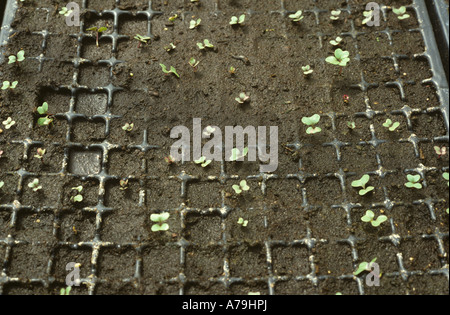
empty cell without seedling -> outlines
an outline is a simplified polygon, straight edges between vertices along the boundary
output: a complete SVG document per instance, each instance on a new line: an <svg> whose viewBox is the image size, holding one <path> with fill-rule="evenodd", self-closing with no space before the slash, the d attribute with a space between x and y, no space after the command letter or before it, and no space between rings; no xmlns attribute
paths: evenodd
<svg viewBox="0 0 450 315"><path fill-rule="evenodd" d="M101 169L101 157L102 155L100 151L92 150L71 150L69 156L69 163L68 167L70 173L77 175L94 175L99 173Z"/></svg>

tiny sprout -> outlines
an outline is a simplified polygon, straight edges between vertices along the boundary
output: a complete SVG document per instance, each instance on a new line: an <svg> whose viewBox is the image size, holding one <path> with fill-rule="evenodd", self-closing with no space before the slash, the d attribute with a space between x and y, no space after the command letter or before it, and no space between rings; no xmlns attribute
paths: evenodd
<svg viewBox="0 0 450 315"><path fill-rule="evenodd" d="M62 7L62 8L59 12L60 15L65 15L63 16L68 17L72 12L72 10L68 10L68 8L66 7Z"/></svg>
<svg viewBox="0 0 450 315"><path fill-rule="evenodd" d="M448 172L444 172L442 176L447 182L448 187L449 185L449 173Z"/></svg>
<svg viewBox="0 0 450 315"><path fill-rule="evenodd" d="M119 189L123 191L128 189L128 185L129 181L128 179L124 180L125 179L121 179L119 182L120 187Z"/></svg>
<svg viewBox="0 0 450 315"><path fill-rule="evenodd" d="M232 187L236 193L236 194L240 194L244 191L249 191L250 189L250 188L247 184L246 180L242 180L239 185L233 185Z"/></svg>
<svg viewBox="0 0 450 315"><path fill-rule="evenodd" d="M156 223L151 227L152 232L167 231L169 230L169 226L167 223L163 223L169 219L170 215L169 213L163 213L161 214L152 214L150 217L151 221Z"/></svg>
<svg viewBox="0 0 450 315"><path fill-rule="evenodd" d="M242 154L238 148L234 148L231 152L232 155L231 156L229 160L232 161L237 161L241 160L246 156L247 156L249 150L248 148L244 148Z"/></svg>
<svg viewBox="0 0 450 315"><path fill-rule="evenodd" d="M18 52L16 56L15 55L9 56L9 60L8 64L11 64L21 62L25 60L24 54L25 56L25 52L26 51L22 50Z"/></svg>
<svg viewBox="0 0 450 315"><path fill-rule="evenodd" d="M108 28L106 27L99 27L101 28L94 27L90 27L92 28L88 28L87 31L91 31L96 32L96 46L99 47L99 38L100 34L108 30Z"/></svg>
<svg viewBox="0 0 450 315"><path fill-rule="evenodd" d="M362 262L359 266L358 268L353 274L356 276L360 274L365 271L371 271L372 265L376 262L377 258L374 258L370 263L366 262Z"/></svg>
<svg viewBox="0 0 450 315"><path fill-rule="evenodd" d="M0 89L5 90L9 88L10 89L15 89L17 87L18 83L18 81L15 81L11 83L10 81L3 81L2 88Z"/></svg>
<svg viewBox="0 0 450 315"><path fill-rule="evenodd" d="M83 200L83 196L81 194L82 190L83 192L83 187L81 186L77 186L79 187L74 187L72 188L73 196L71 196L70 201L72 201L74 203L78 202L82 202Z"/></svg>
<svg viewBox="0 0 450 315"><path fill-rule="evenodd" d="M41 115L47 115L44 117L39 118L37 122L39 126L47 126L49 125L53 122L53 118L51 118L51 115L48 115L48 103L44 101L43 105L37 108L37 112Z"/></svg>
<svg viewBox="0 0 450 315"><path fill-rule="evenodd" d="M304 18L303 13L303 11L302 10L298 10L296 13L292 14L289 15L289 18L292 19L293 22L299 22Z"/></svg>
<svg viewBox="0 0 450 315"><path fill-rule="evenodd" d="M232 66L229 68L229 73L233 75L236 73L236 68Z"/></svg>
<svg viewBox="0 0 450 315"><path fill-rule="evenodd" d="M350 100L350 96L348 95L343 95L343 99L344 103L348 104Z"/></svg>
<svg viewBox="0 0 450 315"><path fill-rule="evenodd" d="M368 10L370 11L365 11L364 10L363 15L365 18L362 22L363 25L367 24L368 22L372 20L373 14L374 11L372 10Z"/></svg>
<svg viewBox="0 0 450 315"><path fill-rule="evenodd" d="M243 25L244 21L245 23L246 16L247 15L243 14L239 16L239 18L235 16L232 16L231 20L229 24L232 25Z"/></svg>
<svg viewBox="0 0 450 315"><path fill-rule="evenodd" d="M312 134L320 133L322 130L321 128L317 127L315 127L319 122L321 118L320 115L316 114L310 117L303 117L302 119L302 123L309 127L306 131L306 133L311 135Z"/></svg>
<svg viewBox="0 0 450 315"><path fill-rule="evenodd" d="M171 155L167 157L164 157L165 162L170 165L175 163L175 160Z"/></svg>
<svg viewBox="0 0 450 315"><path fill-rule="evenodd" d="M7 120L3 121L2 123L8 131L8 129L9 129L17 123L11 119L13 118L9 117L8 116Z"/></svg>
<svg viewBox="0 0 450 315"><path fill-rule="evenodd" d="M130 123L126 123L122 128L124 131L131 132L134 128L134 123L128 124Z"/></svg>
<svg viewBox="0 0 450 315"><path fill-rule="evenodd" d="M202 156L199 160L194 161L194 163L199 165L199 164L204 168L205 168L211 164L212 162L212 160L207 160L206 157Z"/></svg>
<svg viewBox="0 0 450 315"><path fill-rule="evenodd" d="M189 29L190 27L190 29L194 29L198 27L200 24L202 20L200 19L196 19L198 20L191 20L190 25Z"/></svg>
<svg viewBox="0 0 450 315"><path fill-rule="evenodd" d="M340 15L342 11L338 9L339 10L332 10L331 13L330 19L334 21L338 20Z"/></svg>
<svg viewBox="0 0 450 315"><path fill-rule="evenodd" d="M176 14L172 16L167 19L171 22L175 21L178 17L178 14Z"/></svg>
<svg viewBox="0 0 450 315"><path fill-rule="evenodd" d="M362 221L367 223L371 223L373 227L378 227L384 222L388 220L387 216L383 215L379 216L376 220L374 220L375 216L374 212L370 210L367 210L365 215L361 218Z"/></svg>
<svg viewBox="0 0 450 315"><path fill-rule="evenodd" d="M200 62L201 61L199 61L192 57L191 59L190 57L189 64L194 70L195 73L198 69L198 66Z"/></svg>
<svg viewBox="0 0 450 315"><path fill-rule="evenodd" d="M343 67L347 66L347 64L350 60L348 51L343 51L343 50L339 48L335 50L334 55L335 56L330 56L326 58L326 62L331 63L329 64L337 65Z"/></svg>
<svg viewBox="0 0 450 315"><path fill-rule="evenodd" d="M148 44L148 43L151 39L151 38L147 36L143 36L138 34L136 34L134 38L135 39L139 41L138 48L141 48L142 43L147 44Z"/></svg>
<svg viewBox="0 0 450 315"><path fill-rule="evenodd" d="M235 98L235 99L239 104L243 104L249 101L250 97L251 96L248 96L245 92L241 92L243 93L240 93L239 97Z"/></svg>
<svg viewBox="0 0 450 315"><path fill-rule="evenodd" d="M60 291L60 295L69 296L72 288L73 287L69 286L66 288L62 288Z"/></svg>
<svg viewBox="0 0 450 315"><path fill-rule="evenodd" d="M171 73L175 75L179 78L180 78L180 76L177 72L175 68L172 66L171 65L170 70L167 70L167 68L164 64L160 64L161 68L162 66L162 70L165 74L169 74Z"/></svg>
<svg viewBox="0 0 450 315"><path fill-rule="evenodd" d="M410 15L406 13L406 7L404 6L399 7L401 8L395 9L397 8L392 8L393 13L396 14L399 20L402 20L410 18Z"/></svg>
<svg viewBox="0 0 450 315"><path fill-rule="evenodd" d="M36 192L42 189L42 187L39 183L39 179L35 178L33 181L28 184L28 187L32 189L35 193Z"/></svg>
<svg viewBox="0 0 450 315"><path fill-rule="evenodd" d="M359 192L359 196L363 196L369 193L370 192L374 191L375 188L372 186L370 186L366 188L366 186L370 179L370 176L366 174L359 180L353 181L351 185L355 188L361 187L362 188Z"/></svg>
<svg viewBox="0 0 450 315"><path fill-rule="evenodd" d="M249 222L248 220L244 220L243 218L239 218L237 224L238 224L244 227L247 227Z"/></svg>
<svg viewBox="0 0 450 315"><path fill-rule="evenodd" d="M204 130L203 135L208 138L216 131L216 129L210 126L207 126Z"/></svg>
<svg viewBox="0 0 450 315"><path fill-rule="evenodd" d="M312 70L310 65L305 65L307 66L302 66L301 68L303 72L304 75L306 76L312 74L314 72L313 68Z"/></svg>
<svg viewBox="0 0 450 315"><path fill-rule="evenodd" d="M205 39L203 43L197 43L197 47L198 46L200 50L205 50L207 48L214 48L214 45L210 43L211 42L207 39Z"/></svg>
<svg viewBox="0 0 450 315"><path fill-rule="evenodd" d="M4 182L2 181L0 181L0 189L4 186Z"/></svg>
<svg viewBox="0 0 450 315"><path fill-rule="evenodd" d="M171 52L172 50L176 49L176 46L172 43L170 43L170 44L164 47L164 48L167 52Z"/></svg>
<svg viewBox="0 0 450 315"><path fill-rule="evenodd" d="M347 127L352 130L356 129L356 126L355 122L349 122L351 121L347 122Z"/></svg>
<svg viewBox="0 0 450 315"><path fill-rule="evenodd" d="M38 148L37 150L37 154L33 156L36 158L41 160L42 162L44 157L44 156L46 152L46 149L44 149Z"/></svg>
<svg viewBox="0 0 450 315"><path fill-rule="evenodd" d="M338 36L339 37L337 37L333 40L330 41L330 43L331 45L336 46L340 45L343 39L344 38L342 38Z"/></svg>
<svg viewBox="0 0 450 315"><path fill-rule="evenodd" d="M442 158L441 157L446 155L447 153L447 147L444 147L440 148L439 146L435 146L434 148L435 152L438 156L438 158Z"/></svg>
<svg viewBox="0 0 450 315"><path fill-rule="evenodd" d="M384 127L389 129L389 131L394 132L400 125L399 121L394 123L391 119L387 119L385 123L383 125Z"/></svg>
<svg viewBox="0 0 450 315"><path fill-rule="evenodd" d="M421 176L419 175L412 175L408 174L407 177L408 182L404 185L408 188L412 188L419 189L419 190L423 188L423 186L420 182L421 180Z"/></svg>

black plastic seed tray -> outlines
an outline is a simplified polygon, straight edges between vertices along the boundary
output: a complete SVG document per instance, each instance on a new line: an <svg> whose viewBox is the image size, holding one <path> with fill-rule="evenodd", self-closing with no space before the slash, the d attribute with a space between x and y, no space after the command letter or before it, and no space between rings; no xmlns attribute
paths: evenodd
<svg viewBox="0 0 450 315"><path fill-rule="evenodd" d="M57 294L66 286L67 264L80 263L80 286L74 286L70 294L238 294L285 295L334 294L363 295L392 294L449 294L448 254L449 250L448 189L442 175L449 170L448 156L436 156L434 146L449 147L449 98L448 83L427 6L423 0L402 1L411 17L400 23L391 10L397 1L380 2L381 26L372 28L361 25L365 1L269 0L216 1L176 1L80 0L80 26L67 27L55 1L7 2L1 34L0 75L3 81L21 77L16 91L0 90L0 122L12 119L17 123L7 130L3 123L0 138L0 243L0 294ZM179 125L191 126L194 117L201 117L205 124L222 126L279 126L279 169L272 173L260 173L253 163L214 162L206 169L192 163L170 163L170 129ZM342 47L350 52L351 62L341 73L324 61L334 51L328 42L338 36L343 37ZM375 258L382 274L379 287L366 282L367 273L354 275L359 265ZM320 113L323 132L317 136L307 136L300 118ZM375 193L362 198L350 183L368 173ZM153 233L150 215L168 211L169 232ZM389 218L378 230L360 220L368 208ZM37 126L37 107L48 101L53 122L50 128ZM407 190L404 185L408 174L420 175L422 191ZM27 57L23 64L7 65L8 56L24 48ZM250 92L251 100L247 107L237 107L234 100L240 91ZM182 77L163 75L160 63L176 66ZM382 126L387 118L401 122L401 128L392 134ZM218 47L204 52L199 51L196 42L208 38ZM232 186L243 180L247 181L250 191L237 196ZM244 26L230 27L230 17L246 13ZM290 22L289 15L301 9L305 16L299 25ZM309 62L315 71L308 80L299 70ZM89 28L102 25L109 29L98 38ZM342 10L338 23L329 22L329 16L334 9ZM202 61L196 73L187 62L193 56ZM136 33L150 38L150 44L138 44L134 39ZM40 193L33 192L30 185L36 177L42 186ZM191 19L202 18L199 29L189 29ZM43 161L35 158L38 147L47 149ZM77 204L73 198L81 185L83 201ZM239 218L248 219L248 228L238 225ZM127 123L134 123L131 133L121 128ZM348 122L354 122L357 127L349 131ZM237 68L235 75L229 73L230 65ZM166 48L171 42L176 48L171 52Z"/></svg>

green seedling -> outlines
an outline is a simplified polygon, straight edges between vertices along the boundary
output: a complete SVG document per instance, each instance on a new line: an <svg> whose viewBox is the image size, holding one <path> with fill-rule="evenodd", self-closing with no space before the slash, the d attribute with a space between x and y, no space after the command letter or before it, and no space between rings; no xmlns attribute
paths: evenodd
<svg viewBox="0 0 450 315"><path fill-rule="evenodd" d="M141 48L142 44L148 44L151 39L151 38L147 36L143 36L138 34L136 34L134 38L135 39L139 42L138 44L138 48Z"/></svg>
<svg viewBox="0 0 450 315"><path fill-rule="evenodd" d="M442 148L438 146L434 146L435 153L438 155L438 159L442 158L441 157L446 155L447 153L447 147L442 147Z"/></svg>
<svg viewBox="0 0 450 315"><path fill-rule="evenodd" d="M364 196L369 193L375 190L376 189L372 186L370 186L366 187L366 186L370 180L370 176L366 174L359 180L353 181L351 185L353 186L351 187L358 188L358 187L363 188L359 191L359 195L361 196Z"/></svg>
<svg viewBox="0 0 450 315"><path fill-rule="evenodd" d="M233 75L236 73L236 68L232 66L229 68L229 72L232 76Z"/></svg>
<svg viewBox="0 0 450 315"><path fill-rule="evenodd" d="M168 52L170 52L176 49L176 46L172 43L170 43L170 44L164 47L164 49Z"/></svg>
<svg viewBox="0 0 450 315"><path fill-rule="evenodd" d="M171 155L167 157L164 157L165 162L169 165L171 165L175 163L175 160Z"/></svg>
<svg viewBox="0 0 450 315"><path fill-rule="evenodd" d="M60 291L60 295L66 295L66 296L70 295L70 294L72 287L68 286L67 288L62 288Z"/></svg>
<svg viewBox="0 0 450 315"><path fill-rule="evenodd" d="M2 189L4 185L4 182L2 181L0 181L0 189Z"/></svg>
<svg viewBox="0 0 450 315"><path fill-rule="evenodd" d="M70 197L70 201L74 203L79 203L83 201L83 196L81 194L82 190L83 192L83 187L81 186L77 186L79 187L74 187L70 190L72 190L72 196Z"/></svg>
<svg viewBox="0 0 450 315"><path fill-rule="evenodd" d="M303 117L301 121L305 125L310 127L306 130L306 133L310 135L313 134L319 133L323 130L321 128L317 127L315 127L320 121L321 118L320 115L316 114L310 117Z"/></svg>
<svg viewBox="0 0 450 315"><path fill-rule="evenodd" d="M60 15L65 15L63 16L67 17L73 12L72 10L68 10L68 8L66 7L62 7L60 11L59 12Z"/></svg>
<svg viewBox="0 0 450 315"><path fill-rule="evenodd" d="M179 16L178 15L178 14L176 14L172 16L167 19L171 22L175 21Z"/></svg>
<svg viewBox="0 0 450 315"><path fill-rule="evenodd" d="M198 20L191 20L190 23L189 29L194 29L200 26L202 20L200 19L196 19Z"/></svg>
<svg viewBox="0 0 450 315"><path fill-rule="evenodd" d="M397 9L398 8L392 8L393 13L396 14L399 20L402 20L410 18L410 15L406 13L407 10L405 6L401 6L401 7Z"/></svg>
<svg viewBox="0 0 450 315"><path fill-rule="evenodd" d="M342 11L338 9L339 10L332 10L331 13L330 19L333 21L339 20L340 15Z"/></svg>
<svg viewBox="0 0 450 315"><path fill-rule="evenodd" d="M5 90L9 88L10 89L15 89L17 87L18 83L18 81L15 81L11 83L10 81L3 81L1 90Z"/></svg>
<svg viewBox="0 0 450 315"><path fill-rule="evenodd" d="M40 160L42 161L40 162L43 162L44 156L46 153L46 149L44 149L38 148L37 150L37 154L33 156L35 157L33 158L36 158Z"/></svg>
<svg viewBox="0 0 450 315"><path fill-rule="evenodd" d="M339 37L337 37L334 39L330 41L330 44L334 46L336 46L340 45L343 39L344 38L342 38L338 36Z"/></svg>
<svg viewBox="0 0 450 315"><path fill-rule="evenodd" d="M303 11L302 10L298 10L296 13L292 14L289 15L289 18L294 22L299 22L304 18L303 13Z"/></svg>
<svg viewBox="0 0 450 315"><path fill-rule="evenodd" d="M243 14L238 17L234 16L231 17L231 20L229 24L234 26L235 25L243 25L245 21L246 17L246 16L247 15Z"/></svg>
<svg viewBox="0 0 450 315"><path fill-rule="evenodd" d="M194 163L200 165L204 168L208 166L212 163L212 160L207 160L206 157L202 156L199 160L194 161Z"/></svg>
<svg viewBox="0 0 450 315"><path fill-rule="evenodd" d="M42 189L42 187L39 183L39 179L35 178L33 181L28 184L28 187L32 189L35 193L36 192Z"/></svg>
<svg viewBox="0 0 450 315"><path fill-rule="evenodd" d="M7 130L13 127L16 123L17 122L13 121L11 117L9 117L4 121L1 123L5 126L5 130L6 128Z"/></svg>
<svg viewBox="0 0 450 315"><path fill-rule="evenodd" d="M368 10L370 11L365 11L363 12L364 20L362 22L363 25L367 24L368 22L372 20L373 14L374 11L372 10Z"/></svg>
<svg viewBox="0 0 450 315"><path fill-rule="evenodd" d="M242 180L239 185L233 185L232 187L235 192L239 195L240 194L244 191L249 191L250 189L250 188L247 184L246 180Z"/></svg>
<svg viewBox="0 0 450 315"><path fill-rule="evenodd" d="M393 132L397 130L397 129L400 125L399 121L394 123L391 119L387 119L385 123L384 122L383 127L390 129L388 130L392 132Z"/></svg>
<svg viewBox="0 0 450 315"><path fill-rule="evenodd" d="M342 73L342 68L347 66L347 65L350 60L348 51L343 51L343 50L339 48L335 50L334 55L335 56L330 56L326 58L326 62L331 63L329 64L340 66L340 73Z"/></svg>
<svg viewBox="0 0 450 315"><path fill-rule="evenodd" d="M234 148L233 150L232 148L231 154L230 161L234 161L234 162L242 159L247 156L249 150L248 148L244 148L242 154L238 148Z"/></svg>
<svg viewBox="0 0 450 315"><path fill-rule="evenodd" d="M314 71L311 67L310 65L305 65L307 66L302 66L301 68L302 70L304 75L307 76L313 73Z"/></svg>
<svg viewBox="0 0 450 315"><path fill-rule="evenodd" d="M235 98L235 99L239 104L243 104L249 101L250 100L250 96L248 96L245 92L241 92L243 93L240 93L239 97Z"/></svg>
<svg viewBox="0 0 450 315"><path fill-rule="evenodd" d="M167 221L169 219L170 215L169 213L164 213L160 214L152 214L150 217L151 221L156 223L151 227L152 232L167 231L169 230L169 225L166 223L164 222Z"/></svg>
<svg viewBox="0 0 450 315"><path fill-rule="evenodd" d="M408 182L404 185L408 188L414 188L419 190L423 188L423 186L420 182L421 180L421 176L419 175L412 175L408 174L407 177Z"/></svg>
<svg viewBox="0 0 450 315"><path fill-rule="evenodd" d="M39 126L46 126L50 125L53 121L52 115L50 115L48 114L48 110L49 106L47 102L44 102L41 106L37 108L37 112L42 116L43 115L45 115L45 117L40 117L37 122Z"/></svg>
<svg viewBox="0 0 450 315"><path fill-rule="evenodd" d="M26 51L22 50L18 52L17 55L13 55L9 56L9 60L8 64L12 64L14 63L19 64L17 63L21 62L25 60L25 52Z"/></svg>
<svg viewBox="0 0 450 315"><path fill-rule="evenodd" d="M349 122L351 121L347 122L347 127L352 130L356 129L356 126L355 122Z"/></svg>
<svg viewBox="0 0 450 315"><path fill-rule="evenodd" d="M90 27L92 28L88 28L87 31L91 31L96 32L96 46L99 47L99 38L100 34L108 30L108 28L106 27L99 27L101 28L94 27Z"/></svg>
<svg viewBox="0 0 450 315"><path fill-rule="evenodd" d="M208 138L210 138L210 137L216 130L216 128L214 128L211 126L207 126L204 130L203 135Z"/></svg>
<svg viewBox="0 0 450 315"><path fill-rule="evenodd" d="M442 176L443 176L443 177L447 182L448 187L449 185L449 173L448 172L444 172Z"/></svg>
<svg viewBox="0 0 450 315"><path fill-rule="evenodd" d="M376 262L377 258L374 258L370 263L366 262L362 262L359 266L357 270L353 273L356 277L357 276L363 272L365 271L369 271L370 273L373 264Z"/></svg>
<svg viewBox="0 0 450 315"><path fill-rule="evenodd" d="M243 227L247 227L249 222L248 220L244 220L243 218L239 218L237 224L241 225Z"/></svg>
<svg viewBox="0 0 450 315"><path fill-rule="evenodd" d="M131 132L134 128L134 123L128 124L130 123L126 123L122 128L122 130L126 131L127 132Z"/></svg>
<svg viewBox="0 0 450 315"><path fill-rule="evenodd" d="M375 227L379 227L382 223L388 220L387 216L383 215L379 216L376 220L374 220L375 216L374 212L370 210L367 210L366 213L361 219L363 222L370 223Z"/></svg>
<svg viewBox="0 0 450 315"><path fill-rule="evenodd" d="M171 73L178 77L179 79L180 77L181 76L177 73L176 69L172 66L171 65L170 70L167 70L167 68L164 64L160 64L161 67L163 72L166 74L171 74Z"/></svg>
<svg viewBox="0 0 450 315"><path fill-rule="evenodd" d="M127 190L128 189L128 185L129 181L128 179L121 179L119 182L120 187L119 189L123 191Z"/></svg>
<svg viewBox="0 0 450 315"><path fill-rule="evenodd" d="M190 57L189 64L193 69L195 73L196 72L198 71L198 66L200 62L201 61L199 61L192 57L191 59Z"/></svg>
<svg viewBox="0 0 450 315"><path fill-rule="evenodd" d="M214 47L214 45L210 43L211 42L207 39L205 39L203 43L197 43L197 47L198 46L200 50L206 50L204 49L209 48L213 49Z"/></svg>

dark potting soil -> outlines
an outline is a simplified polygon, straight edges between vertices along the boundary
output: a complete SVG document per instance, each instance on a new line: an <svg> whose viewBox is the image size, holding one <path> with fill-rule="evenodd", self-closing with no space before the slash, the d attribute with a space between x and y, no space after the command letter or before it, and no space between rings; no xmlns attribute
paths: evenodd
<svg viewBox="0 0 450 315"><path fill-rule="evenodd" d="M20 4L13 26L15 31L6 47L5 57L25 49L26 62L0 66L3 80L19 81L17 89L0 92L0 120L12 117L17 124L0 135L0 180L5 184L0 190L0 258L7 277L20 279L0 287L3 294L57 294L65 284L67 262L81 263L81 276L87 284L93 275L99 278L95 285L75 287L71 294L247 294L251 292L287 294L448 294L448 280L441 270L448 267L448 188L442 174L448 167L448 155L439 158L432 147L449 145L440 138L448 135L443 118L438 109L441 103L433 86L420 83L432 75L428 61L417 56L426 49L414 11L410 9L411 18L400 22L389 9L380 29L361 25L365 2L353 0L339 2L344 10L338 22L329 22L329 11L336 8L336 1L285 1L287 11L307 10L301 24L295 24L281 14L279 1L202 1L201 5L184 1L152 1L152 10L164 12L151 19L152 43L139 47L133 36L147 33L147 17L134 13L148 9L148 1L121 1L117 8L134 14L119 16L118 34L130 36L120 40L114 53L111 38L101 37L97 48L95 36L86 29L95 26L108 26L107 35L113 33L114 14L82 10L83 31L90 36L79 37L79 28L66 26L58 1L43 0ZM192 163L169 164L163 159L170 154L172 128L181 125L192 128L192 118L202 118L202 126L279 126L279 168L272 174L260 175L258 162L214 162L205 169ZM352 274L360 263L376 257L382 273L380 287L360 285ZM351 62L341 70L323 61L335 51L328 41L342 35L341 48L350 52ZM153 233L150 213L170 212L168 232ZM362 198L350 183L368 173L376 191ZM47 101L54 121L50 127L38 127L36 107ZM321 134L307 135L301 117L321 114ZM377 229L360 220L368 208L390 219ZM405 188L407 174L424 174L422 191ZM114 10L115 0L88 1L88 10ZM246 178L251 191L238 196L231 187ZM244 26L230 27L230 17L248 12ZM83 202L72 203L73 187L83 186ZM160 63L176 68L181 77L162 74ZM382 126L388 117L401 125L394 133ZM234 99L242 92L250 94L251 102L241 106ZM195 43L208 39L216 46L201 52ZM43 189L34 193L27 185L38 177ZM306 78L300 68L309 63L315 72ZM200 28L189 30L189 21L202 18ZM43 161L34 158L37 148L47 149ZM195 72L188 63L192 56L201 62ZM131 133L121 129L127 122L135 124ZM404 105L414 109L412 117L403 114ZM239 217L250 221L246 228L237 224ZM120 179L128 179L127 189L121 190ZM163 48L171 43L177 47L169 53ZM402 90L389 82L403 81ZM395 1L395 5L409 5L411 1ZM347 122L355 122L356 129L348 129ZM17 243L1 242L11 236ZM120 88L109 94L108 85ZM167 19L176 14L181 17L171 22ZM228 73L231 66L236 67L236 74ZM108 67L116 59L123 62Z"/></svg>

